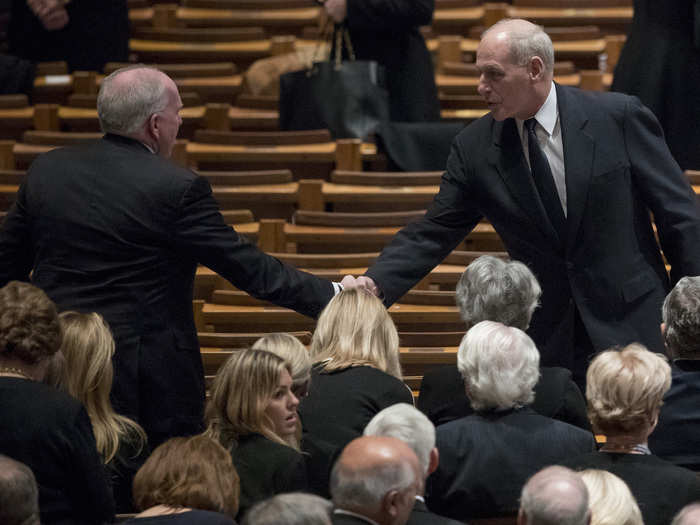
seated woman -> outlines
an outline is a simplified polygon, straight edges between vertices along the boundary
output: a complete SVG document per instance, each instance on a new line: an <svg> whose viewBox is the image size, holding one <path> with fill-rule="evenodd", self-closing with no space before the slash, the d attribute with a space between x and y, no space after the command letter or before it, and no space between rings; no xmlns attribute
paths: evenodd
<svg viewBox="0 0 700 525"><path fill-rule="evenodd" d="M589 497L589 507L591 514L591 520L590 525L644 525L639 508L626 483L613 474L604 470L588 469L580 473L582 479L587 488Z"/></svg>
<svg viewBox="0 0 700 525"><path fill-rule="evenodd" d="M251 348L269 351L277 355L289 363L291 369L292 383L292 390L296 397L300 399L307 395L311 376L311 360L307 348L300 342L298 338L286 333L270 333L258 339Z"/></svg>
<svg viewBox="0 0 700 525"><path fill-rule="evenodd" d="M522 330L491 321L483 321L470 328L459 347L457 360L474 413L439 426L436 430L436 446L441 454L437 470L427 479L426 502L431 511L460 521L516 514L521 489L529 477L548 465L556 464L565 458L595 449L595 440L591 433L573 425L538 414L530 407L534 397L534 387L539 377L539 353L533 341Z"/></svg>
<svg viewBox="0 0 700 525"><path fill-rule="evenodd" d="M55 305L41 290L29 284L12 281L0 290L0 411L0 452L27 465L34 473L39 489L41 522L45 524L74 523L97 524L111 521L114 515L114 502L103 464L98 453L89 417L83 405L68 395L41 382L50 358L58 351L61 340L61 329Z"/></svg>
<svg viewBox="0 0 700 525"><path fill-rule="evenodd" d="M133 476L149 455L145 432L137 423L126 417L115 413L109 399L113 378L112 358L115 350L115 345L108 325L98 313L84 314L68 310L59 316L63 332L63 341L60 349L64 360L59 386L84 404L90 418L98 450L111 477L117 514L133 512L131 489Z"/></svg>
<svg viewBox="0 0 700 525"><path fill-rule="evenodd" d="M693 472L664 461L653 455L647 445L648 437L656 426L663 397L670 386L671 378L670 368L664 356L650 352L640 344L631 344L621 349L611 349L598 354L591 363L586 374L586 393L589 417L594 430L606 436L606 442L599 451L566 460L563 464L578 469L590 468L608 470L626 482L638 503L646 525L658 525L670 523L675 513L687 504L700 499L700 483Z"/></svg>
<svg viewBox="0 0 700 525"><path fill-rule="evenodd" d="M135 476L133 490L136 506L143 511L127 523L142 525L160 524L215 525L236 525L232 518L238 510L239 480L229 453L215 441L203 435L186 438L173 438L156 448Z"/></svg>
<svg viewBox="0 0 700 525"><path fill-rule="evenodd" d="M412 393L402 380L399 358L399 340L395 325L381 300L362 289L348 289L336 295L321 313L311 343L311 356L315 363L308 396L302 400L299 410L303 428L303 449L310 454L309 469L314 491L327 497L331 466L336 456L352 439L362 435L364 428L374 415L383 409L397 403L413 404Z"/></svg>
<svg viewBox="0 0 700 525"><path fill-rule="evenodd" d="M307 489L306 472L303 457L296 447L297 415L298 400L291 390L292 384L291 370L287 362L271 352L250 349L236 352L222 365L215 378L211 390L211 396L206 413L208 427L205 433L229 450L241 481L239 518L254 504L278 493L302 490Z"/></svg>

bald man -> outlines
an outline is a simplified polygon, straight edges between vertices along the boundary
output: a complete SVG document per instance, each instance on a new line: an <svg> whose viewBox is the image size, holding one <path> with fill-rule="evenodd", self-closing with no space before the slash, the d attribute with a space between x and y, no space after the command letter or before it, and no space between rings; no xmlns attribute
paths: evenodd
<svg viewBox="0 0 700 525"><path fill-rule="evenodd" d="M670 525L695 525L700 524L700 503L692 503L683 508L674 519Z"/></svg>
<svg viewBox="0 0 700 525"><path fill-rule="evenodd" d="M96 104L104 136L101 140L77 146L56 149L36 159L18 193L17 200L0 229L0 287L11 280L29 280L42 289L62 308L101 313L109 323L115 338L113 401L116 409L143 424L152 447L172 436L192 434L201 430L204 395L203 371L192 308L193 281L197 264L202 263L252 295L315 317L334 293L334 284L287 266L262 253L224 222L207 180L169 160L178 133L182 103L174 82L160 71L139 65L116 71L103 80Z"/></svg>
<svg viewBox="0 0 700 525"><path fill-rule="evenodd" d="M343 450L332 471L330 490L335 508L332 519L334 525L374 524L383 525L405 525L413 508L416 495L422 482L421 468L417 456L411 448L397 438L382 436L364 436L351 441Z"/></svg>
<svg viewBox="0 0 700 525"><path fill-rule="evenodd" d="M589 509L588 491L580 476L575 472L567 468L559 466L551 466L541 470L531 477L524 486L521 495L521 504L518 515L517 525L551 525L555 524L578 525L589 525L591 517Z"/></svg>

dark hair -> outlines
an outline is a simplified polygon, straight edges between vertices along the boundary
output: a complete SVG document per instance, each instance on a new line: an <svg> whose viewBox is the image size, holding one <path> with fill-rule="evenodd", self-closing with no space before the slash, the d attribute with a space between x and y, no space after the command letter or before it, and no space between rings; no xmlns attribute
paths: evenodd
<svg viewBox="0 0 700 525"><path fill-rule="evenodd" d="M35 364L53 355L58 351L61 341L61 330L55 305L42 290L30 284L16 281L12 281L0 289L0 357L20 359L28 364Z"/></svg>

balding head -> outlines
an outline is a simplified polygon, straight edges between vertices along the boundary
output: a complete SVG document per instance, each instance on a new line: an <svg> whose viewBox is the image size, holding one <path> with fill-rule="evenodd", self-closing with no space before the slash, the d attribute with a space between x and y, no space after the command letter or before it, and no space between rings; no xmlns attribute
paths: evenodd
<svg viewBox="0 0 700 525"><path fill-rule="evenodd" d="M34 475L29 467L4 455L0 455L0 522L4 525L39 525L38 490Z"/></svg>
<svg viewBox="0 0 700 525"><path fill-rule="evenodd" d="M332 471L330 489L333 501L337 508L351 511L364 515L382 525L403 525L411 513L421 476L421 469L416 455L405 443L393 437L377 436L364 436L351 441L342 452Z"/></svg>
<svg viewBox="0 0 700 525"><path fill-rule="evenodd" d="M155 152L169 158L181 121L177 113L182 105L175 83L166 75L157 69L140 65L120 69L107 76L102 82L97 101L97 109L101 127L104 132L133 138L147 145Z"/></svg>
<svg viewBox="0 0 700 525"><path fill-rule="evenodd" d="M700 523L700 503L692 503L683 508L676 516L670 525L695 525Z"/></svg>
<svg viewBox="0 0 700 525"><path fill-rule="evenodd" d="M505 42L508 46L513 63L523 66L528 64L532 57L537 56L542 60L546 71L553 76L554 56L553 44L549 36L544 32L543 27L522 19L503 19L486 30L482 35L481 42L492 41Z"/></svg>
<svg viewBox="0 0 700 525"><path fill-rule="evenodd" d="M584 483L578 474L571 470L560 466L552 466L541 470L529 479L522 490L520 511L518 517L518 525L587 525L590 521L590 513L588 509L588 493Z"/></svg>

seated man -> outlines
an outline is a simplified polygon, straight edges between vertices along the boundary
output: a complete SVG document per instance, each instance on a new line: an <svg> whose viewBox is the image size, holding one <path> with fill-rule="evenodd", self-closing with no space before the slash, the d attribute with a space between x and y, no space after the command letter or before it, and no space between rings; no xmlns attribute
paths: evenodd
<svg viewBox="0 0 700 525"><path fill-rule="evenodd" d="M554 524L579 525L586 525L590 523L591 517L588 507L588 490L579 475L569 469L559 466L551 466L543 469L530 478L523 488L521 495L521 502L517 521L518 525L547 525Z"/></svg>
<svg viewBox="0 0 700 525"><path fill-rule="evenodd" d="M520 489L528 478L540 469L569 457L593 451L596 441L591 433L572 425L537 414L529 407L534 397L533 388L539 378L539 354L532 340L521 330L491 321L483 321L470 329L461 343L458 353L458 367L465 381L465 389L475 413L437 427L437 445L441 458L440 464L427 483L427 505L433 512L462 521L471 519L517 514Z"/></svg>
<svg viewBox="0 0 700 525"><path fill-rule="evenodd" d="M38 490L35 478L30 468L25 465L6 456L0 454L0 522L4 525L40 525L38 499Z"/></svg>
<svg viewBox="0 0 700 525"><path fill-rule="evenodd" d="M700 470L700 277L683 277L666 297L662 310L663 321L661 328L669 356L672 360L672 385L664 398L656 430L649 436L649 446L654 454L677 465L685 467L695 471Z"/></svg>
<svg viewBox="0 0 700 525"><path fill-rule="evenodd" d="M470 264L461 277L456 287L456 298L460 313L467 326L467 330L479 322L486 320L494 321L526 331L541 294L541 288L535 276L527 266L517 261L507 261L491 256L481 256ZM535 386L535 399L531 407L535 412L590 430L584 398L579 388L573 381L569 370L559 367L541 367L539 380ZM418 407L436 426L473 413L468 399L464 394L464 383L455 365L445 365L428 371L424 376L421 385Z"/></svg>
<svg viewBox="0 0 700 525"><path fill-rule="evenodd" d="M366 524L383 525L404 525L412 511L416 494L421 480L419 462L414 452L402 441L391 437L363 436L352 441L344 448L332 471L330 488L335 509L332 516L332 523L336 525Z"/></svg>

